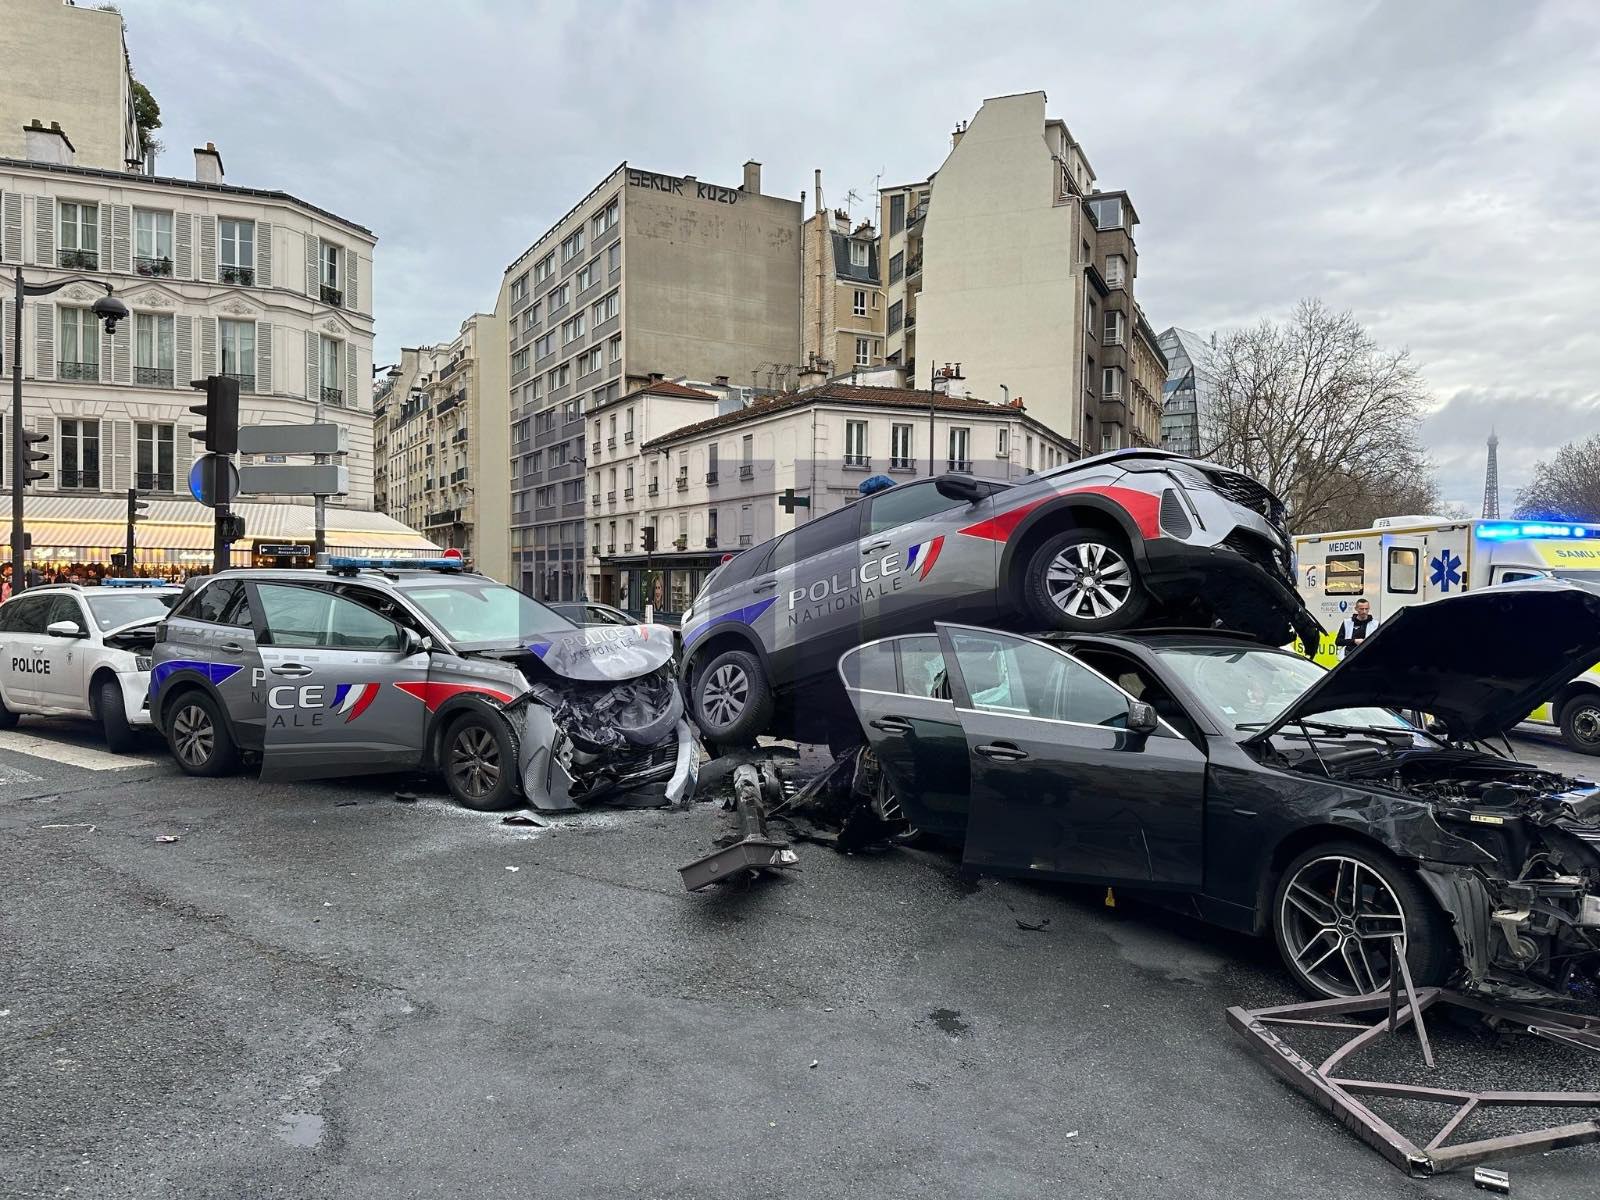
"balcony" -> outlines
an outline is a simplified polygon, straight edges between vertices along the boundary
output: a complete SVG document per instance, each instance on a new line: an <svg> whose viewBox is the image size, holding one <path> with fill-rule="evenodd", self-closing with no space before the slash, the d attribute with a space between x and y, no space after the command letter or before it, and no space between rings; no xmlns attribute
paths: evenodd
<svg viewBox="0 0 1600 1200"><path fill-rule="evenodd" d="M687 474L682 474L676 480L676 490L680 492L684 492L688 490L689 483Z"/></svg>
<svg viewBox="0 0 1600 1200"><path fill-rule="evenodd" d="M708 549L718 549L718 539L714 534L707 537L705 541L705 547Z"/></svg>
<svg viewBox="0 0 1600 1200"><path fill-rule="evenodd" d="M623 554L629 554L633 552L633 542L625 542L622 546Z"/></svg>
<svg viewBox="0 0 1600 1200"><path fill-rule="evenodd" d="M343 297L342 290L325 283L320 286L320 298L323 303L335 307L342 307Z"/></svg>
<svg viewBox="0 0 1600 1200"><path fill-rule="evenodd" d="M174 476L171 471L163 472L142 472L135 472L135 488L142 492L160 492L169 493L174 491Z"/></svg>
<svg viewBox="0 0 1600 1200"><path fill-rule="evenodd" d="M614 435L607 438L607 449L615 449L617 446L617 439Z"/></svg>
<svg viewBox="0 0 1600 1200"><path fill-rule="evenodd" d="M738 538L738 544L742 547L747 547L752 545L753 538L753 534L740 534Z"/></svg>
<svg viewBox="0 0 1600 1200"><path fill-rule="evenodd" d="M908 457L892 457L889 466L889 471L910 471L915 469L915 465L912 459Z"/></svg>
<svg viewBox="0 0 1600 1200"><path fill-rule="evenodd" d="M848 470L870 470L871 460L867 455L845 454L843 462L844 468Z"/></svg>
<svg viewBox="0 0 1600 1200"><path fill-rule="evenodd" d="M647 495L653 497L659 495L659 484L657 481L653 481L648 484L647 491Z"/></svg>
<svg viewBox="0 0 1600 1200"><path fill-rule="evenodd" d="M139 256L134 258L134 267L137 274L144 277L157 278L171 277L173 270L172 260L169 256L152 257Z"/></svg>
<svg viewBox="0 0 1600 1200"><path fill-rule="evenodd" d="M607 543L606 550L607 555L616 555L616 543L612 542L613 543Z"/></svg>
<svg viewBox="0 0 1600 1200"><path fill-rule="evenodd" d="M60 249L57 254L58 266L64 269L85 270L93 271L98 270L98 252L94 250L78 249Z"/></svg>
<svg viewBox="0 0 1600 1200"><path fill-rule="evenodd" d="M615 490L609 490L606 495L606 501L608 505L615 505L617 494Z"/></svg>
<svg viewBox="0 0 1600 1200"><path fill-rule="evenodd" d="M602 446L600 441L596 439L591 445L591 450L592 454L597 455L600 453Z"/></svg>
<svg viewBox="0 0 1600 1200"><path fill-rule="evenodd" d="M100 490L100 476L98 470L77 470L63 469L60 473L60 487L73 489Z"/></svg>
<svg viewBox="0 0 1600 1200"><path fill-rule="evenodd" d="M323 403L339 407L344 407L344 394L341 389L324 386L320 390L320 396Z"/></svg>
<svg viewBox="0 0 1600 1200"><path fill-rule="evenodd" d="M468 439L468 430L464 429L459 429L450 439L452 444L458 444L465 443Z"/></svg>
<svg viewBox="0 0 1600 1200"><path fill-rule="evenodd" d="M591 545L591 557L596 558L600 558L601 546L598 542Z"/></svg>
<svg viewBox="0 0 1600 1200"><path fill-rule="evenodd" d="M948 458L948 471L959 473L971 473L972 469L972 464L970 459L964 459Z"/></svg>
<svg viewBox="0 0 1600 1200"><path fill-rule="evenodd" d="M755 476L755 466L749 462L740 466L740 480L752 480Z"/></svg>
<svg viewBox="0 0 1600 1200"><path fill-rule="evenodd" d="M623 494L625 501L631 501L634 499L635 491L634 487L629 486L624 489Z"/></svg>
<svg viewBox="0 0 1600 1200"><path fill-rule="evenodd" d="M915 313L910 313L904 318L903 327L907 332L915 329L917 325L917 317Z"/></svg>
<svg viewBox="0 0 1600 1200"><path fill-rule="evenodd" d="M243 286L253 286L255 273L253 267L224 264L219 267L219 283Z"/></svg>
<svg viewBox="0 0 1600 1200"><path fill-rule="evenodd" d="M718 472L714 471L708 471L705 476L705 481L708 486L716 486L718 482Z"/></svg>
<svg viewBox="0 0 1600 1200"><path fill-rule="evenodd" d="M591 508L598 510L601 504L601 500L600 495L596 494L591 497Z"/></svg>
<svg viewBox="0 0 1600 1200"><path fill-rule="evenodd" d="M682 551L687 550L688 542L687 535L683 535L674 540L673 546L675 550Z"/></svg>
<svg viewBox="0 0 1600 1200"><path fill-rule="evenodd" d="M628 430L624 435L623 441L628 444L634 443L635 435L632 430Z"/></svg>
<svg viewBox="0 0 1600 1200"><path fill-rule="evenodd" d="M905 278L908 280L917 275L921 272L923 261L923 256L919 254L918 256L907 260L905 267Z"/></svg>
<svg viewBox="0 0 1600 1200"><path fill-rule="evenodd" d="M61 380L74 381L97 382L99 378L99 362L79 362L57 361L57 378Z"/></svg>
<svg viewBox="0 0 1600 1200"><path fill-rule="evenodd" d="M906 217L906 229L908 230L925 219L928 209L928 201L924 200L909 211Z"/></svg>
<svg viewBox="0 0 1600 1200"><path fill-rule="evenodd" d="M174 386L174 370L170 367L163 368L159 367L137 366L134 369L134 383L139 386L170 388Z"/></svg>
<svg viewBox="0 0 1600 1200"><path fill-rule="evenodd" d="M426 515L424 519L424 526L433 527L459 523L461 511L453 508L433 512Z"/></svg>

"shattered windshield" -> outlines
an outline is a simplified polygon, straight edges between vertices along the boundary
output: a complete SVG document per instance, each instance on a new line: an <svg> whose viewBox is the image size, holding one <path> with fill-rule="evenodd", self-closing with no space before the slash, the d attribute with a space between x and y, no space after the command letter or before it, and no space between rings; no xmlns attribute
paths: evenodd
<svg viewBox="0 0 1600 1200"><path fill-rule="evenodd" d="M524 643L536 635L568 632L577 627L542 604L507 586L486 581L482 583L455 583L407 588L404 595L459 645L512 645Z"/></svg>
<svg viewBox="0 0 1600 1200"><path fill-rule="evenodd" d="M1239 731L1256 730L1266 726L1322 677L1324 669L1302 657L1273 649L1242 649L1236 646L1196 647L1156 648L1159 658L1229 726ZM1316 715L1317 724L1406 730L1411 727L1394 713L1379 707L1340 708Z"/></svg>
<svg viewBox="0 0 1600 1200"><path fill-rule="evenodd" d="M140 591L104 589L100 591L85 591L85 597L97 626L103 630L110 630L139 621L163 619L180 593L174 590L168 591L144 590Z"/></svg>

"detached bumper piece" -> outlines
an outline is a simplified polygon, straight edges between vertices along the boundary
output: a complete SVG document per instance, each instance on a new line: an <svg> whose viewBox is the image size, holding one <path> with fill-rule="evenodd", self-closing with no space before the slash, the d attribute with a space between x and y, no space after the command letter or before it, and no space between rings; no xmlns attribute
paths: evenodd
<svg viewBox="0 0 1600 1200"><path fill-rule="evenodd" d="M1425 1012L1449 1006L1475 1013L1494 1026L1600 1052L1600 1018L1522 1006L1502 1005L1438 988L1411 989L1408 982L1404 993L1384 992L1357 997L1253 1010L1228 1008L1227 1020L1255 1055L1298 1090L1332 1113L1350 1130L1390 1162L1414 1176L1426 1177L1496 1159L1600 1141L1600 1092L1526 1092L1438 1088L1349 1077L1342 1064L1379 1039L1413 1026L1431 1065L1432 1057L1423 1022ZM1475 1110L1490 1107L1559 1107L1591 1110L1586 1120L1467 1142L1451 1141ZM1363 1103L1362 1097L1381 1097L1437 1104L1453 1110L1427 1145L1418 1146ZM1295 1029L1349 1030L1350 1038L1318 1064L1303 1056L1286 1038ZM1480 1180L1496 1178L1498 1172L1480 1172Z"/></svg>
<svg viewBox="0 0 1600 1200"><path fill-rule="evenodd" d="M781 786L774 772L745 763L734 771L735 808L740 836L730 844L680 868L680 874L687 892L699 891L713 884L730 880L750 880L769 870L789 867L799 861L788 843L770 838L766 824L766 803L781 799Z"/></svg>

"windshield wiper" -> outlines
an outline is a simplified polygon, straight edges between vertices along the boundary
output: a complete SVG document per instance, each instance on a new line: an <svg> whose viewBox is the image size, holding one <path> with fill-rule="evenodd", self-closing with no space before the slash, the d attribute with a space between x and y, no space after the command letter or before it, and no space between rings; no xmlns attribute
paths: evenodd
<svg viewBox="0 0 1600 1200"><path fill-rule="evenodd" d="M1415 731L1395 727L1359 726L1312 720L1296 720L1293 724L1303 730L1309 728L1337 736L1356 734L1370 735L1384 738L1399 737L1410 741ZM1273 724L1273 722L1249 722L1236 724L1235 729L1241 731L1262 730Z"/></svg>

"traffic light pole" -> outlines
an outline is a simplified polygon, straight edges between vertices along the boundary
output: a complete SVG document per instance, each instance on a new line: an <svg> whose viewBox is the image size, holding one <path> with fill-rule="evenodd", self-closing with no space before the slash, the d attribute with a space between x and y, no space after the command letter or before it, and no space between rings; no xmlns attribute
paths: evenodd
<svg viewBox="0 0 1600 1200"><path fill-rule="evenodd" d="M135 525L137 518L138 501L136 489L130 488L128 492L128 509L125 540L125 549L124 568L130 577L134 574L135 550Z"/></svg>

